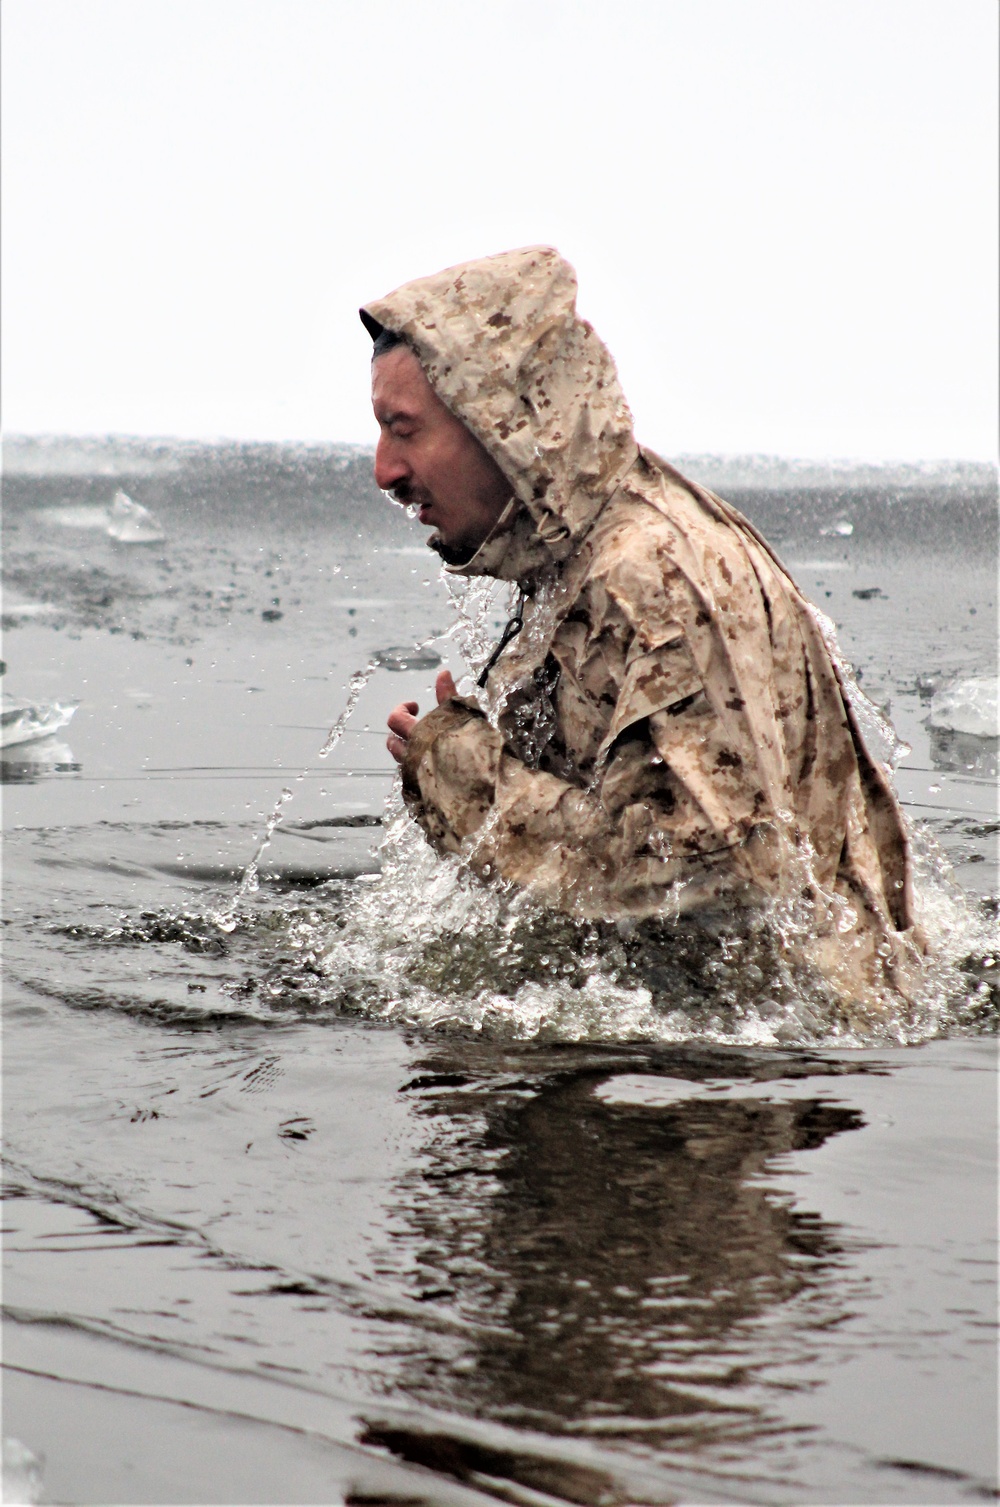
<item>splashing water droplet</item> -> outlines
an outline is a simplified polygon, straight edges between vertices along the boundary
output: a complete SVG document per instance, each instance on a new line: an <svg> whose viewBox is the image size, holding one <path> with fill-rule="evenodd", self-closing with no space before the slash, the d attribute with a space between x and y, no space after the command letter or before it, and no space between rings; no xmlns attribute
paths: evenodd
<svg viewBox="0 0 1000 1507"><path fill-rule="evenodd" d="M264 852L270 844L275 830L283 818L283 806L292 799L293 793L288 787L284 787L275 805L266 822L264 832L256 850L242 877L237 893L237 901L247 893L256 891L259 887L259 861Z"/></svg>
<svg viewBox="0 0 1000 1507"><path fill-rule="evenodd" d="M259 890L259 863L284 815L284 807L293 797L293 790L284 787L266 823L263 835L252 857L244 870L232 899L212 915L213 922L224 931L232 931L236 924L235 915L240 902ZM343 710L332 726L323 745L318 752L318 758L326 759L340 742L366 685L382 662L377 654L349 678L347 699ZM470 619L460 609L456 622L444 632L434 632L413 645L415 655L441 639L458 638L460 651L467 659L466 644L462 642L463 632L478 643L474 632L469 634ZM296 778L295 784L304 782L308 771L303 770ZM485 616L485 609L478 617ZM450 583L452 578L444 577Z"/></svg>
<svg viewBox="0 0 1000 1507"><path fill-rule="evenodd" d="M351 676L348 685L348 695L344 709L332 726L318 756L323 759L327 758L340 741L348 723L356 707L361 694L378 665L378 658L373 658Z"/></svg>

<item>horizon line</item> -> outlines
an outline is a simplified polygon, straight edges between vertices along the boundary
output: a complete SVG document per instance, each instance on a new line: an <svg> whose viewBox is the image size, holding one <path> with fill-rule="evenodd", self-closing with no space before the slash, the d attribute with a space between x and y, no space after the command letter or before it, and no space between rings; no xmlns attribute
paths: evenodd
<svg viewBox="0 0 1000 1507"><path fill-rule="evenodd" d="M244 445L327 447L343 447L375 452L375 441L364 441L286 436L277 438L219 433L213 434L160 434L127 430L88 431L18 430L0 432L0 445L19 442L104 442L127 441L161 445L192 444L211 446ZM1000 446L993 455L878 455L788 452L758 450L673 450L674 457L732 461L741 460L798 461L842 465L938 465L945 464L982 465L1000 469Z"/></svg>

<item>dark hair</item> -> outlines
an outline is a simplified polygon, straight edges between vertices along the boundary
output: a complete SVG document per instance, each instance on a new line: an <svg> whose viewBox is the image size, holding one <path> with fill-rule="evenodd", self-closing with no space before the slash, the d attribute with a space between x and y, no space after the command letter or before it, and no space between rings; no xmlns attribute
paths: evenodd
<svg viewBox="0 0 1000 1507"><path fill-rule="evenodd" d="M405 337L383 326L374 339L372 354L373 361L399 345L407 344Z"/></svg>

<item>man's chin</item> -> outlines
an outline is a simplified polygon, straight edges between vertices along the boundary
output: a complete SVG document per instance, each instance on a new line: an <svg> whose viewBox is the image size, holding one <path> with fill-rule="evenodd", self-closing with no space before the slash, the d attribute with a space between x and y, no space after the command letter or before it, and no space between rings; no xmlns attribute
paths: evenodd
<svg viewBox="0 0 1000 1507"><path fill-rule="evenodd" d="M476 546L462 545L454 545L446 543L439 532L435 531L426 541L429 548L436 552L447 565L458 566L466 564L476 552Z"/></svg>

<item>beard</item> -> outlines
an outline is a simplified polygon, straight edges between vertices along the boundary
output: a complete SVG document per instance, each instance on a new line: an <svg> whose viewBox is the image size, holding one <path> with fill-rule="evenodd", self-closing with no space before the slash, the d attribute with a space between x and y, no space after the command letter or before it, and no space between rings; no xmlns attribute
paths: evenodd
<svg viewBox="0 0 1000 1507"><path fill-rule="evenodd" d="M428 547L438 554L447 566L460 566L466 564L476 553L479 545L450 545L446 544L439 533L435 532L426 541Z"/></svg>

